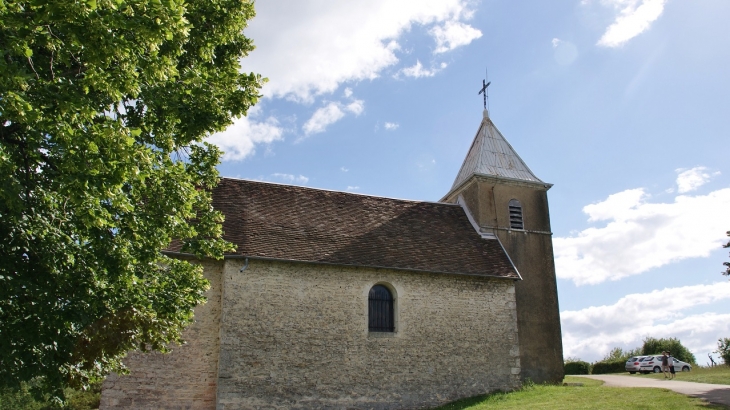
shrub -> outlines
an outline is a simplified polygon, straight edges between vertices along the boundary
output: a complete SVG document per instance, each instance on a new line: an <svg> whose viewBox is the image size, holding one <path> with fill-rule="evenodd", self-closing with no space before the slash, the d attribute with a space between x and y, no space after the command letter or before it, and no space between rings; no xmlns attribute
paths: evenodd
<svg viewBox="0 0 730 410"><path fill-rule="evenodd" d="M615 360L613 361L604 361L598 362L593 364L592 369L592 374L603 374L614 373L625 372L625 360Z"/></svg>
<svg viewBox="0 0 730 410"><path fill-rule="evenodd" d="M681 343L677 338L659 339L649 337L644 340L642 351L642 355L652 355L659 354L663 351L670 351L672 356L677 359L691 364L696 365L696 357L685 347Z"/></svg>
<svg viewBox="0 0 730 410"><path fill-rule="evenodd" d="M565 363L564 367L564 371L566 375L573 375L590 374L591 366L588 362L577 360L579 361L573 361Z"/></svg>

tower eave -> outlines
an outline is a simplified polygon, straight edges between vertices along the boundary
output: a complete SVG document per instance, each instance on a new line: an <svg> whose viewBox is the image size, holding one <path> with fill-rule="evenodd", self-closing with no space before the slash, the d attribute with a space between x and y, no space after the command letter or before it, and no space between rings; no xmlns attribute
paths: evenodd
<svg viewBox="0 0 730 410"><path fill-rule="evenodd" d="M487 182L499 183L506 185L529 187L529 188L547 191L554 185L552 183L548 183L541 181L531 181L515 178L504 177L487 174L479 174L475 173L458 185L453 188L437 202L447 202L448 199L458 196L458 193L464 189L471 181L475 179Z"/></svg>

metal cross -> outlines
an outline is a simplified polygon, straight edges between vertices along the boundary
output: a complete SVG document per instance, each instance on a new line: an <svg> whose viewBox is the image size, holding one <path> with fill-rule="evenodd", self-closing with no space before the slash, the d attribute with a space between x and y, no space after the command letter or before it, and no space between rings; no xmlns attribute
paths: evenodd
<svg viewBox="0 0 730 410"><path fill-rule="evenodd" d="M483 82L483 86L479 92L478 95L481 94L483 94L484 106L485 111L487 108L487 87L492 83L490 82L486 82L484 79Z"/></svg>

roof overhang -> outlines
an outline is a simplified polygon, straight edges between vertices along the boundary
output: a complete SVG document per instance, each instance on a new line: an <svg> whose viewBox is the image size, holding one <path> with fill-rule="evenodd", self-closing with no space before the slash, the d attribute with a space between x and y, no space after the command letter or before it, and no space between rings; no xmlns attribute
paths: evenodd
<svg viewBox="0 0 730 410"><path fill-rule="evenodd" d="M230 259L246 259L268 261L291 263L299 263L321 265L378 269L384 269L420 273L427 273L478 277L504 279L517 280L523 280L519 274L516 269L517 277L482 274L478 274L457 272L450 272L434 270L414 269L408 268L358 264L334 263L330 262L314 261L291 259L274 258L251 255L228 254L224 256L223 260ZM174 257L191 258L199 259L196 255L187 253L168 251L162 251L163 254ZM512 262L505 250L508 259Z"/></svg>
<svg viewBox="0 0 730 410"><path fill-rule="evenodd" d="M439 202L446 202L447 199L457 197L460 192L474 180L490 183L501 184L513 186L519 186L539 190L548 191L553 185L553 184L542 182L525 180L513 178L497 176L486 174L480 174L476 173L456 187L452 188L444 197L439 200Z"/></svg>

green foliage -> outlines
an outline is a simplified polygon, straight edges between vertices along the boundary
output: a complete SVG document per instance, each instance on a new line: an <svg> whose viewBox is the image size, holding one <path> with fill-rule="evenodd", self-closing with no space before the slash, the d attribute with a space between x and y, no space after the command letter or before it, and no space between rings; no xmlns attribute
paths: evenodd
<svg viewBox="0 0 730 410"><path fill-rule="evenodd" d="M621 360L603 361L597 362L592 365L592 374L601 374L618 373L625 372L625 365L626 360Z"/></svg>
<svg viewBox="0 0 730 410"><path fill-rule="evenodd" d="M614 347L602 360L603 362L616 361L621 361L626 362L630 357L642 355L642 351L641 348L637 348L625 351L619 347Z"/></svg>
<svg viewBox="0 0 730 410"><path fill-rule="evenodd" d="M726 365L730 366L730 338L723 338L718 340L718 350L714 353L718 353L721 357Z"/></svg>
<svg viewBox="0 0 730 410"><path fill-rule="evenodd" d="M685 347L681 343L677 338L658 339L651 337L647 337L644 341L642 348L642 355L652 355L659 354L664 351L670 351L672 356L680 360L696 366L696 357Z"/></svg>
<svg viewBox="0 0 730 410"><path fill-rule="evenodd" d="M30 392L30 388L38 386L40 380L36 379L28 383L21 383L21 387L14 389L8 388L0 389L0 410L44 410L59 409L58 403L54 402L48 394L43 398L36 399ZM69 410L87 410L98 409L100 404L101 388L101 382L91 384L91 388L84 391L67 388L64 391L66 399L63 408Z"/></svg>
<svg viewBox="0 0 730 410"><path fill-rule="evenodd" d="M263 80L259 75L239 73L240 59L253 49L252 41L242 34L248 20L254 16L253 2L236 0L55 0L33 1L5 0L0 1L0 198L0 387L18 389L23 381L40 380L36 393L62 399L64 386L88 387L91 381L112 371L125 372L120 358L130 349L165 351L166 344L181 342L181 332L192 319L193 307L203 302L207 284L200 267L159 253L177 238L186 253L219 258L233 246L221 239L222 215L212 209L210 190L218 182L219 149L202 141L209 134L223 129L255 103Z"/></svg>
<svg viewBox="0 0 730 410"><path fill-rule="evenodd" d="M566 375L585 375L591 373L591 367L590 363L583 361L577 360L579 361L574 361L566 362L564 366L564 371Z"/></svg>
<svg viewBox="0 0 730 410"><path fill-rule="evenodd" d="M30 393L28 385L26 383L22 383L19 387L14 389L8 388L0 388L0 410L43 410L43 404L36 401Z"/></svg>

